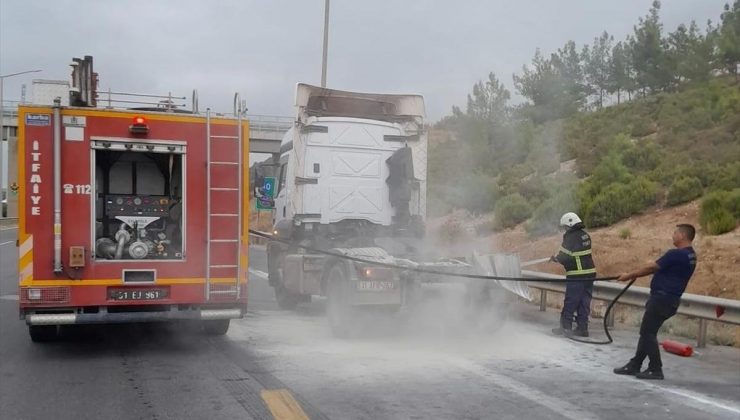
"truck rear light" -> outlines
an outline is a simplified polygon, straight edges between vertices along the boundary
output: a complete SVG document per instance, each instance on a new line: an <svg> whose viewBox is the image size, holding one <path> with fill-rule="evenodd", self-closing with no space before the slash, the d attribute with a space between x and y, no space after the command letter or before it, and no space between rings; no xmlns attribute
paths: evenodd
<svg viewBox="0 0 740 420"><path fill-rule="evenodd" d="M40 300L41 298L41 289L28 289L27 293L28 297L28 300Z"/></svg>
<svg viewBox="0 0 740 420"><path fill-rule="evenodd" d="M69 302L70 292L70 287L36 287L34 288L21 288L20 299L22 303L42 304L49 303L65 303Z"/></svg>
<svg viewBox="0 0 740 420"><path fill-rule="evenodd" d="M232 301L236 299L237 295L237 284L222 284L216 283L210 285L209 296L211 301Z"/></svg>
<svg viewBox="0 0 740 420"><path fill-rule="evenodd" d="M384 267L362 267L358 270L361 278L368 279L386 279L391 278L393 274L392 270Z"/></svg>

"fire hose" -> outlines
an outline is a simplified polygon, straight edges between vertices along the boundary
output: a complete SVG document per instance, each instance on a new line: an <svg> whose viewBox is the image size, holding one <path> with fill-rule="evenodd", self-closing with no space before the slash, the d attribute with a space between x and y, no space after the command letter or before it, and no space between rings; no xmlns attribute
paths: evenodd
<svg viewBox="0 0 740 420"><path fill-rule="evenodd" d="M480 280L519 281L546 283L588 282L617 280L618 276L597 277L585 279L544 279L529 277L496 276L462 273L454 273L425 268L404 266L390 263L371 260L342 254L292 242L288 240L276 237L267 233L249 229L249 235L296 247L311 252L368 265L418 273ZM604 314L603 327L607 340L601 341L585 340L571 335L565 336L574 341L582 343L600 345L612 344L613 340L608 328L607 321L612 310L618 301L635 282L637 278L633 278L615 297L609 304Z"/></svg>

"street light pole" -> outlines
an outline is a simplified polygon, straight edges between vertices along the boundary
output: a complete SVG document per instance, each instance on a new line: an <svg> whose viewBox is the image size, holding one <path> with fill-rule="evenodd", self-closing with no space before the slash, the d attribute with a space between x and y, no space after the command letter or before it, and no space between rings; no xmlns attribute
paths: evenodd
<svg viewBox="0 0 740 420"><path fill-rule="evenodd" d="M322 64L321 83L321 87L326 87L327 62L328 50L328 41L329 19L329 14L330 0L325 0L324 26L323 37L323 51Z"/></svg>
<svg viewBox="0 0 740 420"><path fill-rule="evenodd" d="M3 83L5 78L31 73L41 72L43 70L30 70L4 75L0 75L0 202L1 202L4 197L7 203L8 198L5 183L6 183L8 167L4 163L4 159L3 142L6 141L5 136L6 131L5 124L5 119L3 99ZM0 219L5 217L2 211L2 205L0 204Z"/></svg>

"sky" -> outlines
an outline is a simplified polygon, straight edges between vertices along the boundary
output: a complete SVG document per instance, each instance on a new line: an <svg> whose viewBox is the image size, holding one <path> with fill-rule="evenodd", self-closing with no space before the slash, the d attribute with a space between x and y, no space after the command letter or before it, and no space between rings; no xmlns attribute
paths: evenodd
<svg viewBox="0 0 740 420"><path fill-rule="evenodd" d="M71 58L92 55L102 90L189 96L197 88L201 110L206 107L225 112L231 110L234 93L239 91L251 114L291 116L296 82L320 84L324 0L224 0L214 1L174 0L105 0L1 0L0 5L0 75L41 68L41 73L7 78L4 82L4 100L20 100L22 83L28 85L28 99L33 78L68 80ZM419 93L425 97L428 118L433 122L450 113L452 105L465 106L466 96L474 83L493 71L514 93L512 75L532 60L536 47L548 54L572 39L579 45L589 44L604 30L622 40L650 7L651 0L462 0L455 1L413 0L331 0L327 87L348 90L390 93ZM661 15L666 30L673 31L678 24L695 20L703 29L708 18L716 23L726 0L663 0Z"/></svg>

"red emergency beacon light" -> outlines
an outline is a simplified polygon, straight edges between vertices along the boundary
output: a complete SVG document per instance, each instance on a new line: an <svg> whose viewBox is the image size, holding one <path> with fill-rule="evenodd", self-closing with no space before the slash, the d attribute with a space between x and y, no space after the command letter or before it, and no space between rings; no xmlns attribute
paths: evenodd
<svg viewBox="0 0 740 420"><path fill-rule="evenodd" d="M141 116L137 116L133 118L133 124L129 128L129 132L132 134L141 135L148 134L149 130L149 127L145 118Z"/></svg>

